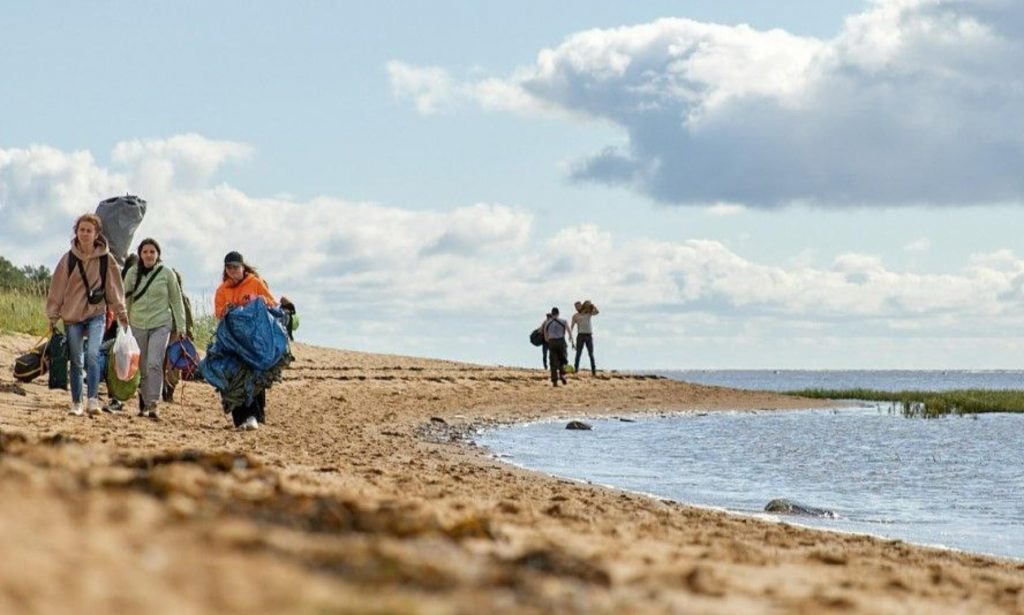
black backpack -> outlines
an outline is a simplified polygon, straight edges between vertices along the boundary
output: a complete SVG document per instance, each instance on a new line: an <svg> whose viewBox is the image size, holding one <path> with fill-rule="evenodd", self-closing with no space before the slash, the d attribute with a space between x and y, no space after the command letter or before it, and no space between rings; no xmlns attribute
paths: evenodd
<svg viewBox="0 0 1024 615"><path fill-rule="evenodd" d="M531 331L529 339L531 344L538 347L543 345L544 341L543 334L540 328Z"/></svg>

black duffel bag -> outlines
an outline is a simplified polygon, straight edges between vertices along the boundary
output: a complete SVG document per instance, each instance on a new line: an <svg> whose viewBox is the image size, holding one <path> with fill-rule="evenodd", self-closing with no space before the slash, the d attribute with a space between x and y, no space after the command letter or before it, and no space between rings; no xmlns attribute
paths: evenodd
<svg viewBox="0 0 1024 615"><path fill-rule="evenodd" d="M21 382L30 382L37 377L47 373L48 367L48 360L47 351L50 341L49 337L44 337L37 342L29 351L18 357L15 361L13 372L14 378Z"/></svg>
<svg viewBox="0 0 1024 615"><path fill-rule="evenodd" d="M539 328L532 331L529 338L531 344L538 347L544 345L544 341L543 334Z"/></svg>

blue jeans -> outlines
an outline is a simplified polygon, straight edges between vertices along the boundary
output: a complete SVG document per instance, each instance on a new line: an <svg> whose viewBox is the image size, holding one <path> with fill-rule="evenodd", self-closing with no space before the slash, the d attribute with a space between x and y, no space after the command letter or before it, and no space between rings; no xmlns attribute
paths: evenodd
<svg viewBox="0 0 1024 615"><path fill-rule="evenodd" d="M99 356L105 325L105 314L100 314L88 320L77 323L65 323L70 357L70 385L72 402L77 403L82 401L83 338L87 338L87 344L84 355L84 364L86 371L88 398L97 398L100 375L99 371Z"/></svg>

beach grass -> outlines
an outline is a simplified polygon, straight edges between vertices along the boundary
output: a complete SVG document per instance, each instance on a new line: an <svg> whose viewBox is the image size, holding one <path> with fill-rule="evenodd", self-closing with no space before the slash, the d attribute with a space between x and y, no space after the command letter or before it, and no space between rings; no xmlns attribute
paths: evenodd
<svg viewBox="0 0 1024 615"><path fill-rule="evenodd" d="M47 332L48 326L45 309L45 296L41 294L19 290L0 290L0 330L4 331L26 333L36 335L42 335Z"/></svg>
<svg viewBox="0 0 1024 615"><path fill-rule="evenodd" d="M212 313L205 312L195 314L192 331L194 344L201 352L204 351L212 339L217 327L218 321Z"/></svg>
<svg viewBox="0 0 1024 615"><path fill-rule="evenodd" d="M855 388L853 389L807 389L784 392L787 394L818 399L841 399L890 402L899 411L906 416L932 418L955 414L961 415L997 412L1024 412L1024 390L1001 390L967 389L944 391L916 391L912 390L894 391Z"/></svg>
<svg viewBox="0 0 1024 615"><path fill-rule="evenodd" d="M20 290L0 289L0 331L44 335L49 328L45 310L46 295ZM195 315L193 326L193 337L197 348L204 350L212 337L218 323L213 314L207 311L201 311Z"/></svg>

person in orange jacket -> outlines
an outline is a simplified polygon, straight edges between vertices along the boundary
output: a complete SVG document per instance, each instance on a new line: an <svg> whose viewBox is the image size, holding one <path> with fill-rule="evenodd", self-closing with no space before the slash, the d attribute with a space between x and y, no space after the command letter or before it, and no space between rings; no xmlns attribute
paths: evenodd
<svg viewBox="0 0 1024 615"><path fill-rule="evenodd" d="M218 320L222 319L229 307L246 305L258 296L263 296L269 308L278 305L266 283L258 274L255 268L245 262L241 254L235 250L225 255L222 282L215 293L215 315Z"/></svg>
<svg viewBox="0 0 1024 615"><path fill-rule="evenodd" d="M216 291L214 301L215 315L218 320L222 319L230 308L244 306L257 297L263 297L268 307L273 307L277 304L266 283L258 274L255 268L245 262L241 254L235 250L225 255L222 282ZM232 416L235 428L254 431L265 419L266 393L264 389L257 395L251 404L232 410Z"/></svg>

